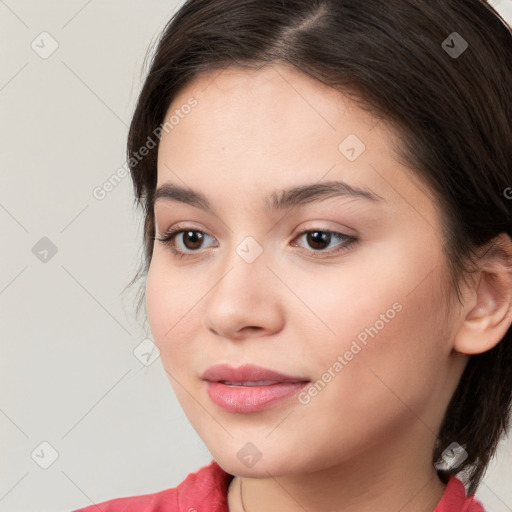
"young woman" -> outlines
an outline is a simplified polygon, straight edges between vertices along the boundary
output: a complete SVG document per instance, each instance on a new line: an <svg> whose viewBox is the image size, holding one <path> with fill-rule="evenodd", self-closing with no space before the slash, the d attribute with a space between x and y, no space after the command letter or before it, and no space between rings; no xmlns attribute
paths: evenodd
<svg viewBox="0 0 512 512"><path fill-rule="evenodd" d="M189 420L215 459L174 488L142 496L119 498L80 509L84 512L245 511L455 512L485 510L473 496L498 443L508 429L512 387L512 36L504 21L481 0L189 0L171 20L160 38L130 126L128 156L136 196L145 214L145 260L138 277L143 276L148 323L169 380Z"/></svg>

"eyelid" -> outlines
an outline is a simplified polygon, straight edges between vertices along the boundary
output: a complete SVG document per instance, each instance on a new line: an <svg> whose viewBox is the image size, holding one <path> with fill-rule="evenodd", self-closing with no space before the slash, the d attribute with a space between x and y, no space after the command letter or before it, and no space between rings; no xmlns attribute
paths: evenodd
<svg viewBox="0 0 512 512"><path fill-rule="evenodd" d="M178 223L169 228L163 231L161 235L153 237L161 241L165 238L169 238L172 234L174 239L178 235L184 232L188 232L189 231L202 233L210 238L215 240L215 238L203 229L189 224L182 225L182 223Z"/></svg>
<svg viewBox="0 0 512 512"><path fill-rule="evenodd" d="M335 226L331 226L327 225L329 221L316 220L312 220L302 224L294 231L294 236L300 235L306 231L310 232L313 231L320 231L325 232L338 233L344 235L348 237L358 237L357 231L347 226L332 222L331 220L330 224L336 224Z"/></svg>

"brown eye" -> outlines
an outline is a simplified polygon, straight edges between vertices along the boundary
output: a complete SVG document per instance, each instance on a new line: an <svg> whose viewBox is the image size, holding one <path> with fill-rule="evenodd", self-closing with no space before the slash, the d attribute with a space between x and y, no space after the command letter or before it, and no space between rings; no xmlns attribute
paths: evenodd
<svg viewBox="0 0 512 512"><path fill-rule="evenodd" d="M330 232L322 231L309 231L306 238L309 245L313 248L319 250L325 249L324 245L327 244L327 247L331 241L332 235Z"/></svg>
<svg viewBox="0 0 512 512"><path fill-rule="evenodd" d="M195 250L199 249L204 238L204 234L199 231L182 231L183 236L182 240L185 247L190 250Z"/></svg>
<svg viewBox="0 0 512 512"><path fill-rule="evenodd" d="M206 237L211 238L211 237L202 231L195 229L185 229L177 227L166 231L163 236L156 239L163 244L169 246L174 255L181 257L185 257L200 252L201 247ZM180 245L176 247L178 241Z"/></svg>
<svg viewBox="0 0 512 512"><path fill-rule="evenodd" d="M298 238L305 238L307 245L310 249L305 248L311 253L316 253L320 256L325 255L332 255L346 250L358 240L356 237L337 232L326 230L307 230L299 234ZM332 242L337 242L335 241L341 242L334 246L334 249L326 250Z"/></svg>

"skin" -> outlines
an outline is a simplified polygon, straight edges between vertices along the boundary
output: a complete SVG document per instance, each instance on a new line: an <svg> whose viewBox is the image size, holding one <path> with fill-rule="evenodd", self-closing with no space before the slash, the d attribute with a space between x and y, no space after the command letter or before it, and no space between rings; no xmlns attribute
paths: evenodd
<svg viewBox="0 0 512 512"><path fill-rule="evenodd" d="M441 420L470 354L487 350L500 340L510 323L510 297L499 307L492 291L512 285L503 279L503 287L485 287L484 274L476 274L472 285L464 288L465 305L448 308L446 260L442 251L441 213L431 194L398 159L393 149L398 137L386 123L363 110L344 95L282 64L249 71L236 68L200 75L176 96L165 119L193 95L199 104L161 139L158 154L158 187L167 182L189 187L206 195L216 214L166 198L155 202L156 237L177 225L206 232L202 245L181 234L174 239L174 246L191 256L178 259L168 246L156 240L147 279L146 302L149 324L169 380L188 419L222 469L234 475L228 497L230 511L242 511L239 486L243 481L243 500L246 512L278 510L339 511L433 511L445 488L432 466L432 454ZM200 375L213 364L226 363L235 366L248 362L315 382L349 347L358 334L373 325L397 302L401 308L307 405L292 396L256 413L238 414L224 411L211 401ZM265 197L277 189L338 179L381 195L379 203L352 197L335 197L279 212L265 212ZM335 238L320 247L301 232L314 229L354 235L360 240L352 246ZM367 147L355 161L349 161L337 147L350 134L355 134ZM235 250L248 235L256 239L264 252L251 263L245 262ZM263 455L250 469L236 455L250 441ZM345 248L326 258L320 254Z"/></svg>

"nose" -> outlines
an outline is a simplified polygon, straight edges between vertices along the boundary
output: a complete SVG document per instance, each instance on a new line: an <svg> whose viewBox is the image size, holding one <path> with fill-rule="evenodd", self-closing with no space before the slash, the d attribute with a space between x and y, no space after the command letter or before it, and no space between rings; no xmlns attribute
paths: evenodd
<svg viewBox="0 0 512 512"><path fill-rule="evenodd" d="M206 329L220 336L231 339L240 339L257 336L267 336L277 333L282 329L284 322L284 307L285 303L284 294L286 289L276 276L276 269L269 269L269 260L262 254L255 260L249 263L235 253L235 257L229 259L228 267L224 271L206 298L206 305L203 320Z"/></svg>

